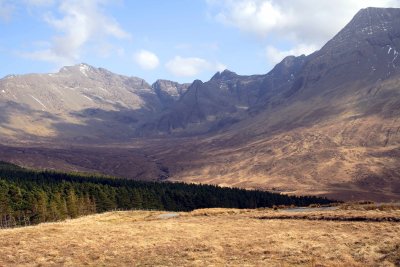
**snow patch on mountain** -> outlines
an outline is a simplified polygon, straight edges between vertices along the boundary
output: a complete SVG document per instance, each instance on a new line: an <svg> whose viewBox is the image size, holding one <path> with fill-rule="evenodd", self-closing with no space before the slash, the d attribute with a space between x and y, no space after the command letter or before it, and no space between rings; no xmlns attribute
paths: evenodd
<svg viewBox="0 0 400 267"><path fill-rule="evenodd" d="M47 108L41 101L32 95L29 95L38 103L46 110Z"/></svg>
<svg viewBox="0 0 400 267"><path fill-rule="evenodd" d="M80 72L85 76L88 77L88 72L90 71L90 67L88 65L84 64L80 64L79 67Z"/></svg>

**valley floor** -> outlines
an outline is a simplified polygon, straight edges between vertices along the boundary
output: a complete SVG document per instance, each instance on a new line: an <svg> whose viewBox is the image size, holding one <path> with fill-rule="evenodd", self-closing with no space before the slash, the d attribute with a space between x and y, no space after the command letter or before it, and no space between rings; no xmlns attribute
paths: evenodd
<svg viewBox="0 0 400 267"><path fill-rule="evenodd" d="M57 223L49 223L23 228L0 230L0 266L80 266L84 265L95 266L400 266L400 210L381 211L375 210L366 211L354 210L276 211L269 209L255 210L207 209L184 213L174 213L151 211L110 212ZM359 222L356 218L363 218L370 221Z"/></svg>

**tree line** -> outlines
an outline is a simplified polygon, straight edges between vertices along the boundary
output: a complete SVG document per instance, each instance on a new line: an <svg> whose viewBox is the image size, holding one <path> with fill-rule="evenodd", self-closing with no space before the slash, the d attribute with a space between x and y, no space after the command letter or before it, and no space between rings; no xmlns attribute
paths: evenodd
<svg viewBox="0 0 400 267"><path fill-rule="evenodd" d="M90 214L103 212L118 209L122 210L139 209L149 209L175 211L189 211L194 209L219 207L224 208L247 208L270 207L277 205L287 205L306 206L312 204L327 204L333 202L327 199L310 196L291 196L256 190L247 190L235 188L227 188L211 185L200 185L180 183L158 182L147 182L105 177L98 175L93 175L47 171L36 171L27 169L8 163L0 162L0 228L30 225L45 222L62 220Z"/></svg>

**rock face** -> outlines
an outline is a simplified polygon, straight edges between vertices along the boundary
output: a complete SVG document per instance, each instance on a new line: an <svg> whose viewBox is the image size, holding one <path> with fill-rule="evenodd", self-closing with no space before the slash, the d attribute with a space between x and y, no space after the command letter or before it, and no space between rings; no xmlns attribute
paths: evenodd
<svg viewBox="0 0 400 267"><path fill-rule="evenodd" d="M26 139L49 138L83 140L89 138L123 139L134 136L135 130L144 121L158 113L166 107L172 104L185 90L188 86L166 81L159 81L152 86L142 79L135 77L128 77L116 74L101 68L96 68L83 63L75 66L64 67L57 73L48 74L10 75L0 80L0 106L2 110L0 130L3 136L8 136L18 139Z"/></svg>
<svg viewBox="0 0 400 267"><path fill-rule="evenodd" d="M174 103L178 101L187 90L190 85L191 84L179 84L179 83L167 80L157 80L152 86L153 89L159 98L162 103L164 108L171 107Z"/></svg>
<svg viewBox="0 0 400 267"><path fill-rule="evenodd" d="M190 84L179 84L171 81L159 80L151 86L142 79L122 76L84 64L63 68L59 73L38 75L8 76L0 81L0 136L18 139L43 137L56 143L71 139L85 143L90 141L103 144L115 140L124 142L140 136L139 157L149 166L153 163L166 169L170 180L188 181L284 191L305 194L319 194L342 199L368 199L383 200L400 199L400 69L400 9L367 8L358 12L351 22L322 48L309 56L287 57L265 75L242 76L227 70L216 73L207 83L197 80Z"/></svg>
<svg viewBox="0 0 400 267"><path fill-rule="evenodd" d="M205 83L201 81L197 80L192 83L187 90L173 106L166 110L144 125L142 130L151 134L155 132L162 134L169 133L200 134L210 132L214 132L222 127L238 121L243 118L247 109L256 102L258 92L264 76L240 76L225 69L224 73L218 73L209 81Z"/></svg>
<svg viewBox="0 0 400 267"><path fill-rule="evenodd" d="M318 86L319 83L329 83L329 87L340 86L347 82L361 81L365 84L369 84L378 80L382 80L387 79L396 75L400 64L399 52L400 42L400 13L399 9L390 9L368 8L359 11L350 23L331 40L319 51L310 56L306 65L300 78L303 79L302 87L309 87Z"/></svg>

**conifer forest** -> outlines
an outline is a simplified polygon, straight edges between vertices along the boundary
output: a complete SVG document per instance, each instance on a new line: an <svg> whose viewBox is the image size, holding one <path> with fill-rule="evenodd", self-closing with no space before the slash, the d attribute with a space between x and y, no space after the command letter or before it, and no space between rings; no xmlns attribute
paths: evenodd
<svg viewBox="0 0 400 267"><path fill-rule="evenodd" d="M211 185L201 185L164 182L146 182L107 177L98 175L29 170L6 162L0 162L0 228L31 225L51 221L58 221L85 215L113 210L147 209L177 211L190 211L195 209L219 207L224 208L250 208L271 207L275 205L287 205L306 206L312 204L329 204L330 200L323 198L304 196L291 196L262 191L227 188Z"/></svg>

